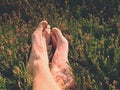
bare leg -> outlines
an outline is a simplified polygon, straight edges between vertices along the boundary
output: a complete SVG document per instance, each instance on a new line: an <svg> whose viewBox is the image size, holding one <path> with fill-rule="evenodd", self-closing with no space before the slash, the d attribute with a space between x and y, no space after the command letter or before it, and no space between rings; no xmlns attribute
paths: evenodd
<svg viewBox="0 0 120 90"><path fill-rule="evenodd" d="M52 61L51 68L51 72L53 75L56 81L61 88L62 90L73 87L74 85L74 77L70 68L68 64L69 64L68 57L68 42L62 34L60 30L57 28L53 28L52 30L51 37L52 35L52 39L54 46L55 48L56 46L56 48Z"/></svg>
<svg viewBox="0 0 120 90"><path fill-rule="evenodd" d="M48 21L42 21L39 25L37 29L34 32L32 36L32 48L30 57L29 62L29 68L32 75L33 81L33 90L61 90L60 88L54 79L51 73L49 68L49 64L47 52L47 47L46 47L47 42L46 42L50 35L50 27L47 22Z"/></svg>

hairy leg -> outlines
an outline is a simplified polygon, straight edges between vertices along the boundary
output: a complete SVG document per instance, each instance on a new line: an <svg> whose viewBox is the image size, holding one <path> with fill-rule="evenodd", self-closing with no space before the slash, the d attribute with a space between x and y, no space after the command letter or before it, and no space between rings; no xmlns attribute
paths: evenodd
<svg viewBox="0 0 120 90"><path fill-rule="evenodd" d="M52 31L51 35L54 47L56 48L52 61L51 68L51 72L59 86L60 86L62 90L69 88L72 88L74 85L74 77L70 68L68 58L68 42L64 36L62 35L61 31L57 28L53 28Z"/></svg>

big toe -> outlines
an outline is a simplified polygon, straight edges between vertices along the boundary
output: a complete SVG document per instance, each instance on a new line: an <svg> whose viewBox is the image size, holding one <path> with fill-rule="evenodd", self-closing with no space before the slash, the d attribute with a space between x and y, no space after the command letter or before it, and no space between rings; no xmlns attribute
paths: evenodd
<svg viewBox="0 0 120 90"><path fill-rule="evenodd" d="M40 35L41 37L42 35L42 33L46 27L47 27L48 23L47 21L41 21L38 25L38 26L34 32L32 36L33 36L33 38Z"/></svg>
<svg viewBox="0 0 120 90"><path fill-rule="evenodd" d="M44 29L46 26L47 28L48 22L44 20L45 21L41 21L38 26L39 27Z"/></svg>
<svg viewBox="0 0 120 90"><path fill-rule="evenodd" d="M52 31L55 36L58 42L59 41L66 41L66 40L62 34L62 33L59 29L55 27L55 28L52 29Z"/></svg>

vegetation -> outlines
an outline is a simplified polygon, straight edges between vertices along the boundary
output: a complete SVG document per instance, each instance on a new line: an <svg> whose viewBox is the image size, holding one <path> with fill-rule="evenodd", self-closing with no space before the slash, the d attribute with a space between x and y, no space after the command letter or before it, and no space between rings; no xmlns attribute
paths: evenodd
<svg viewBox="0 0 120 90"><path fill-rule="evenodd" d="M30 76L27 70L27 64L29 57L30 50L31 44L31 35L35 28L41 20L47 20L53 28L55 26L61 29L63 33L69 42L69 56L70 64L73 69L74 75L75 75L76 85L74 90L115 90L120 89L120 15L120 0L1 0L0 3L0 90L32 90L31 80Z"/></svg>

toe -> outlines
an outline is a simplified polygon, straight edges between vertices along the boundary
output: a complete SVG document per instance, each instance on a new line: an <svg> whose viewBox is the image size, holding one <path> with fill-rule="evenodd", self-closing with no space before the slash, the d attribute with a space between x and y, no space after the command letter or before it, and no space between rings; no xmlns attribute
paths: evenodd
<svg viewBox="0 0 120 90"><path fill-rule="evenodd" d="M55 28L52 29L52 31L58 40L59 39L63 37L62 33L59 29L55 27Z"/></svg>
<svg viewBox="0 0 120 90"><path fill-rule="evenodd" d="M42 21L38 24L38 28L37 26L36 32L38 32L42 33L42 30L43 32L46 27L47 27L48 23L47 21Z"/></svg>
<svg viewBox="0 0 120 90"><path fill-rule="evenodd" d="M50 35L50 25L46 25L48 26L45 28L44 34L46 35Z"/></svg>
<svg viewBox="0 0 120 90"><path fill-rule="evenodd" d="M49 44L50 40L50 25L47 25L47 26L44 31L43 34L43 35L46 39L46 43Z"/></svg>
<svg viewBox="0 0 120 90"><path fill-rule="evenodd" d="M48 22L46 21L41 21L38 26L38 27L45 28L48 24Z"/></svg>
<svg viewBox="0 0 120 90"><path fill-rule="evenodd" d="M64 43L68 44L68 42L64 36L63 35L61 31L57 28L53 28L52 31L55 36L57 40L57 43L61 42Z"/></svg>

